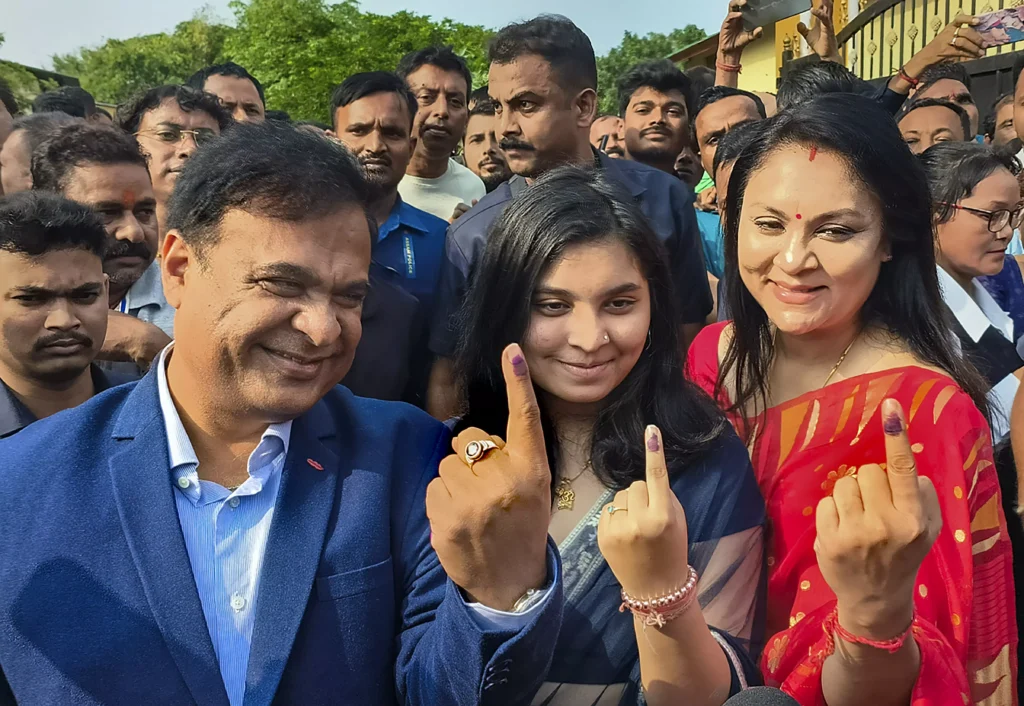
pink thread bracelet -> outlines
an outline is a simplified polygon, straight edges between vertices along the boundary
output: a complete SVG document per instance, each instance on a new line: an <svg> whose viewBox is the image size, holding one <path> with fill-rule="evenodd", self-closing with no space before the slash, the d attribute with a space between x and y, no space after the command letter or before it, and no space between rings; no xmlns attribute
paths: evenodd
<svg viewBox="0 0 1024 706"><path fill-rule="evenodd" d="M867 646L894 654L902 649L907 639L911 636L916 618L912 619L911 625L900 635L889 640L877 641L855 635L843 628L838 621L838 608L834 608L822 624L826 637L826 654L830 655L834 653L836 636L848 643Z"/></svg>

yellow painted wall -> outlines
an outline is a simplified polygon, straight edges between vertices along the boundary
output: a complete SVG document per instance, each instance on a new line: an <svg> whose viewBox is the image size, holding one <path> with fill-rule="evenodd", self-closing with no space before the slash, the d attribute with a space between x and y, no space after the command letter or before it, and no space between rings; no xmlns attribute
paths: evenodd
<svg viewBox="0 0 1024 706"><path fill-rule="evenodd" d="M772 28L766 28L762 37L745 48L742 56L743 70L739 77L739 87L744 90L769 92L774 93L776 89L776 80L778 76L778 67L776 59L775 42L776 29Z"/></svg>

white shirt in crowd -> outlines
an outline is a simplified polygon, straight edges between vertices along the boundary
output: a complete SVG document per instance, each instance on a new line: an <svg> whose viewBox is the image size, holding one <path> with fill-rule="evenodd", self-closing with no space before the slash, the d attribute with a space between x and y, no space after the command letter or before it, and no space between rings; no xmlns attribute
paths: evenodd
<svg viewBox="0 0 1024 706"><path fill-rule="evenodd" d="M405 202L446 221L450 221L457 205L461 203L471 206L473 201L481 199L486 193L486 189L480 178L467 168L450 158L447 170L442 176L435 178L425 178L408 175L404 176L397 189Z"/></svg>

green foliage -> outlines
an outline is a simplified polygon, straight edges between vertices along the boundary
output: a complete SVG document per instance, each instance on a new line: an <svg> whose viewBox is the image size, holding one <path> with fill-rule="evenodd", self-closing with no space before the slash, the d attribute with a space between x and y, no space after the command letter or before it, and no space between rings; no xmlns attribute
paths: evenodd
<svg viewBox="0 0 1024 706"><path fill-rule="evenodd" d="M52 81L41 81L33 74L20 65L10 62L0 60L0 80L8 85L23 111L29 106L36 95L45 90L56 87ZM0 33L0 47L4 41L4 36Z"/></svg>
<svg viewBox="0 0 1024 706"><path fill-rule="evenodd" d="M350 74L370 70L393 69L403 54L429 45L450 44L467 59L477 86L487 81L486 45L494 31L484 28L404 11L389 16L364 11L356 0L344 0L336 5L326 0L233 0L231 7L235 17L235 28L220 24L202 13L178 25L171 34L161 33L120 40L110 39L100 46L53 57L55 71L80 78L82 86L104 102L122 102L138 89L170 82L181 82L201 67L230 59L248 68L266 87L268 107L289 112L295 119L314 119L330 122L329 105L332 89ZM620 45L598 59L601 111L616 112L616 83L635 62L667 56L686 45L706 37L694 24L667 34L653 33L641 36L626 32ZM34 90L25 76L12 74L25 94ZM11 70L0 61L0 77Z"/></svg>
<svg viewBox="0 0 1024 706"><path fill-rule="evenodd" d="M72 54L54 56L53 61L56 72L78 77L83 88L91 92L98 101L116 103L122 102L138 90L170 82L182 82L197 69L223 59L222 49L231 28L212 22L201 14L188 21L179 23L172 34L161 33L136 37L125 40L110 39L95 49L83 48Z"/></svg>
<svg viewBox="0 0 1024 706"><path fill-rule="evenodd" d="M227 54L259 77L266 87L269 106L289 112L294 117L330 121L329 100L334 87L351 74L370 70L393 69L406 52L435 44L450 44L468 60L477 82L486 75L485 45L492 32L481 27L461 24L447 19L436 22L427 17L404 11L388 16L365 12L352 0L333 5L320 0L236 0L231 4L236 16L237 28L230 36L226 45Z"/></svg>
<svg viewBox="0 0 1024 706"><path fill-rule="evenodd" d="M621 44L597 59L600 100L599 107L602 113L618 114L617 84L620 78L635 64L643 61L667 57L680 49L707 37L706 32L691 23L684 28L673 30L670 34L650 33L645 36L636 35L625 31Z"/></svg>

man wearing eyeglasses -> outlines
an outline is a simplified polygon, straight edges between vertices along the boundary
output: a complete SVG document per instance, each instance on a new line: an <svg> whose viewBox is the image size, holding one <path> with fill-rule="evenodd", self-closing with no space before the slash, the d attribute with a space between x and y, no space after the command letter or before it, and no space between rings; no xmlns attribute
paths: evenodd
<svg viewBox="0 0 1024 706"><path fill-rule="evenodd" d="M178 175L191 155L205 142L216 137L232 123L232 119L214 95L181 85L164 85L145 91L118 109L117 124L125 131L135 136L141 149L149 158L149 169L157 205L157 218L161 243L164 235L168 202Z"/></svg>

